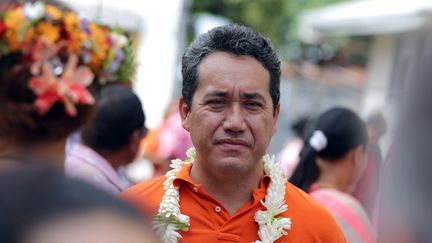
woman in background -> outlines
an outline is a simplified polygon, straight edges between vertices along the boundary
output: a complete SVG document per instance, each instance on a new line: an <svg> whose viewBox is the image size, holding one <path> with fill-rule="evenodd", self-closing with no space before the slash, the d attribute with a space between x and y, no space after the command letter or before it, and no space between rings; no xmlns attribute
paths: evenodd
<svg viewBox="0 0 432 243"><path fill-rule="evenodd" d="M64 159L64 149L68 135L80 128L91 115L95 100L90 90L97 92L102 85L109 81L128 80L133 75L134 65L133 57L130 51L130 42L125 36L106 27L79 18L76 13L52 1L26 1L22 4L15 3L18 1L2 1L0 9L0 170L20 164L30 158L35 163L49 164L62 168Z"/></svg>
<svg viewBox="0 0 432 243"><path fill-rule="evenodd" d="M344 108L333 108L320 115L316 120L311 130L313 132L307 138L303 149L301 153L301 159L290 180L295 185L307 192L331 211L345 235L347 242L374 242L374 238L370 221L364 209L358 201L350 195L355 187L364 169L365 163L365 155L368 141L368 137L366 127L364 123L356 114L349 110Z"/></svg>

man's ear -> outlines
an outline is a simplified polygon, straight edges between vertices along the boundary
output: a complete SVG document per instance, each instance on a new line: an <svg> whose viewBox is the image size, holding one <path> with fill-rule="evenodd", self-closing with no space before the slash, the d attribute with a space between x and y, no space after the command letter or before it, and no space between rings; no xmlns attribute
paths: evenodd
<svg viewBox="0 0 432 243"><path fill-rule="evenodd" d="M185 130L189 131L189 127L188 120L189 113L190 111L188 106L184 98L182 96L179 101L179 110L182 122L182 125Z"/></svg>

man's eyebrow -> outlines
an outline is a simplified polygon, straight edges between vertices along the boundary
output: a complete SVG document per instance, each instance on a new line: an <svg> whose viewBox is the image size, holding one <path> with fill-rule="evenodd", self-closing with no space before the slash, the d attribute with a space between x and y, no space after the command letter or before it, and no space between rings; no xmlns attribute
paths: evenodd
<svg viewBox="0 0 432 243"><path fill-rule="evenodd" d="M212 97L225 97L229 94L227 92L221 91L213 91L209 93L208 93L204 96L205 98Z"/></svg>
<svg viewBox="0 0 432 243"><path fill-rule="evenodd" d="M256 93L255 92L251 93L245 93L241 96L245 99L258 99L264 101L265 101L265 99L260 93Z"/></svg>

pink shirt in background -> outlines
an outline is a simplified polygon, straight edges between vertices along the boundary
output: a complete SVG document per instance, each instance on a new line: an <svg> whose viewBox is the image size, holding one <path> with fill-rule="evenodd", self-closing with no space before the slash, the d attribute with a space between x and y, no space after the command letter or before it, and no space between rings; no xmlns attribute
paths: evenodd
<svg viewBox="0 0 432 243"><path fill-rule="evenodd" d="M325 188L314 190L312 185L312 190L309 194L327 208L332 213L343 232L348 243L370 243L375 242L375 238L370 220L366 212L358 200L348 194L335 189Z"/></svg>
<svg viewBox="0 0 432 243"><path fill-rule="evenodd" d="M186 152L189 148L193 146L191 138L189 132L182 127L182 123L181 118L179 112L176 112L167 119L163 127L160 132L159 137L159 144L157 153L160 157L168 159L174 159L178 158L183 160L186 159Z"/></svg>
<svg viewBox="0 0 432 243"><path fill-rule="evenodd" d="M118 194L127 188L122 181L119 175L109 163L109 162L92 149L82 144L76 144L72 149L70 153L66 158L65 165L65 171L66 175L83 180L99 188L113 194Z"/></svg>

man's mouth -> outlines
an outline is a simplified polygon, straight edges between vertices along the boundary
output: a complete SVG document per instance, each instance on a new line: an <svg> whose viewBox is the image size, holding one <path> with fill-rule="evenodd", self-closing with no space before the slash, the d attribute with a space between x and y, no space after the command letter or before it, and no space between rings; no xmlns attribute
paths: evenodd
<svg viewBox="0 0 432 243"><path fill-rule="evenodd" d="M236 148L245 147L250 147L249 143L246 141L242 139L232 138L224 138L217 141L217 144L222 145L228 147Z"/></svg>

